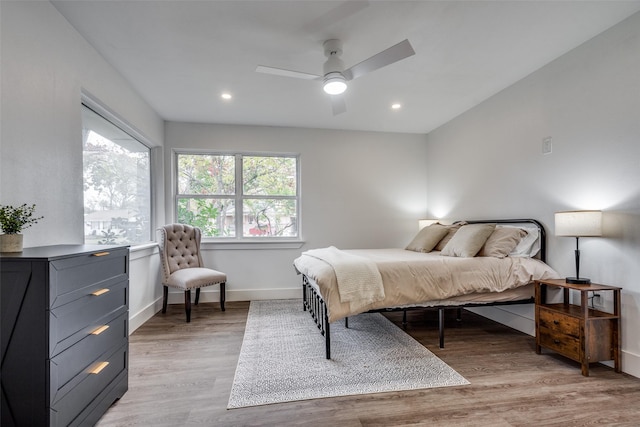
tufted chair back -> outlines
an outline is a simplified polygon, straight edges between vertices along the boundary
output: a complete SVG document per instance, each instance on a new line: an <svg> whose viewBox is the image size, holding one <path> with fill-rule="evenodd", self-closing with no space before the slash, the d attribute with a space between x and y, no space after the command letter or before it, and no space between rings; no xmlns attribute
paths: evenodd
<svg viewBox="0 0 640 427"><path fill-rule="evenodd" d="M201 232L199 228L181 224L171 224L159 228L160 235L159 244L163 274L166 282L172 273L178 270L186 268L201 267L203 266L200 250Z"/></svg>

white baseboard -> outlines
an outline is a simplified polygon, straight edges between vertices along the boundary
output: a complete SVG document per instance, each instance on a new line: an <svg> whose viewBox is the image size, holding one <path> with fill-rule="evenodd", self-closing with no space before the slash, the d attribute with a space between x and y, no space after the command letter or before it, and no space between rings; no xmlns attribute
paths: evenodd
<svg viewBox="0 0 640 427"><path fill-rule="evenodd" d="M504 309L499 306L495 306L491 307L478 307L468 308L468 310L524 333L535 337L535 320L531 318L527 315L519 314L511 310Z"/></svg>
<svg viewBox="0 0 640 427"><path fill-rule="evenodd" d="M622 351L621 363L622 365L622 371L626 373L635 377L640 378L640 355L631 353L631 352Z"/></svg>
<svg viewBox="0 0 640 427"><path fill-rule="evenodd" d="M258 300L281 299L293 299L302 298L302 288L282 288L280 289L261 289L239 290L226 289L226 301L247 301ZM202 288L200 295L200 302L219 302L219 291L216 289L207 290L206 288ZM168 304L179 304L184 302L184 293L179 291L174 291L170 290L168 297ZM195 292L192 292L192 301L195 296Z"/></svg>
<svg viewBox="0 0 640 427"><path fill-rule="evenodd" d="M255 290L226 290L226 301L246 301L276 299L291 299L302 298L302 293L301 289L296 289L287 288L283 289ZM162 297L160 297L136 313L130 313L129 324L129 335L151 318L162 309ZM201 289L200 302L219 302L219 291ZM170 291L168 297L168 304L184 304L184 292ZM192 293L192 299L196 296Z"/></svg>
<svg viewBox="0 0 640 427"><path fill-rule="evenodd" d="M141 326L147 321L153 317L156 313L162 309L162 300L163 299L159 298L148 305L141 310L136 313L129 313L129 335L131 335L135 330Z"/></svg>
<svg viewBox="0 0 640 427"><path fill-rule="evenodd" d="M526 308L522 310L516 310L514 306L477 307L468 309L480 315L532 336L535 336L535 322L527 312ZM226 301L244 301L278 299L293 299L302 298L301 289L284 288L280 289L226 290ZM129 330L130 334L161 310L162 306L162 298L158 298L137 313L130 315ZM640 378L640 356L623 350L621 355L622 371L632 376ZM219 290L208 290L202 289L200 297L200 302L219 302ZM168 304L184 304L184 292L169 291ZM601 362L609 366L613 366L611 362Z"/></svg>

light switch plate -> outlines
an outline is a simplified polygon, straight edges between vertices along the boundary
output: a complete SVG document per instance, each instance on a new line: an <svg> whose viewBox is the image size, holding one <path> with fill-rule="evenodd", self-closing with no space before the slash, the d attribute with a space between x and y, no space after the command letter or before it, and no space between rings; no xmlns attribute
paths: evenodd
<svg viewBox="0 0 640 427"><path fill-rule="evenodd" d="M544 154L548 154L552 153L552 137L545 137L547 138L543 138L542 145L542 153Z"/></svg>

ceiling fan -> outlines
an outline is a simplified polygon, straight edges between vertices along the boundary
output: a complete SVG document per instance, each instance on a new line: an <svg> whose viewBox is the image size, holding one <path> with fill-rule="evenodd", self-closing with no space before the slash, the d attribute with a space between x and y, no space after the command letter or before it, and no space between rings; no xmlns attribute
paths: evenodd
<svg viewBox="0 0 640 427"><path fill-rule="evenodd" d="M256 67L256 72L309 80L323 80L323 90L331 96L333 111L334 116L346 112L346 105L342 95L347 87L347 82L363 75L411 56L415 54L410 42L406 39L351 67L346 70L340 57L342 53L342 42L337 39L328 39L323 44L325 56L328 58L323 67L323 74L319 75L296 71L259 65Z"/></svg>

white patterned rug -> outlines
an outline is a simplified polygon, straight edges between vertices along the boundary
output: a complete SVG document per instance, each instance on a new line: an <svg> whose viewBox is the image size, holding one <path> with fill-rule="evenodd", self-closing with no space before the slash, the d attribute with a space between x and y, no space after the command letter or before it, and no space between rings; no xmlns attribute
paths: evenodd
<svg viewBox="0 0 640 427"><path fill-rule="evenodd" d="M469 382L427 349L380 314L362 314L349 318L349 328L345 329L343 320L331 324L332 359L326 360L324 340L308 313L302 310L302 300L271 300L251 302L242 346L227 409L309 399L470 384Z"/></svg>

